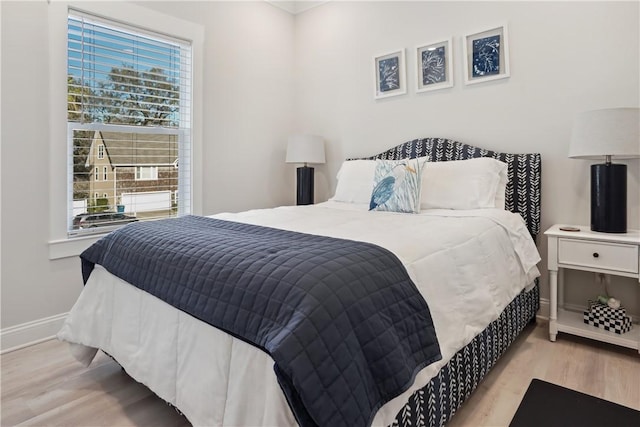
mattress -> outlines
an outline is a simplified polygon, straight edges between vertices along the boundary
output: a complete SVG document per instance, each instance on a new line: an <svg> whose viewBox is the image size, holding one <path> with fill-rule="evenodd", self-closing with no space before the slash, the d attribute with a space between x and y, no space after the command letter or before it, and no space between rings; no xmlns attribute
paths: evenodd
<svg viewBox="0 0 640 427"><path fill-rule="evenodd" d="M414 391L424 387L453 356L498 317L504 308L539 275L536 265L540 258L523 220L519 215L496 209L465 211L431 210L412 215L386 212L368 212L366 206L332 202L316 205L257 210L234 214L218 214L216 218L320 235L364 241L385 247L399 258L430 307L443 358L419 372L412 387L382 407L375 417L373 425L389 425ZM60 339L73 343L72 350L79 360L89 364L98 347L112 355L134 379L143 383L163 399L179 408L194 425L297 425L273 373L273 362L267 354L174 308L119 279L97 266L58 335Z"/></svg>

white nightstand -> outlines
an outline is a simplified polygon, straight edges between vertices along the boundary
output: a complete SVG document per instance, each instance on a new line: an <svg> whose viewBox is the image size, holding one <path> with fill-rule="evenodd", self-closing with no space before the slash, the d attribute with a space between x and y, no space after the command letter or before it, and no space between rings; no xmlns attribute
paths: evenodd
<svg viewBox="0 0 640 427"><path fill-rule="evenodd" d="M550 311L549 332L551 341L555 341L559 331L636 349L640 352L640 326L635 324L631 331L620 335L583 323L583 314L564 310L563 273L564 268L636 278L640 283L640 231L630 229L626 234L592 232L589 226L577 226L581 231L573 232L560 230L561 225L554 225L544 233L548 238L548 266L550 278Z"/></svg>

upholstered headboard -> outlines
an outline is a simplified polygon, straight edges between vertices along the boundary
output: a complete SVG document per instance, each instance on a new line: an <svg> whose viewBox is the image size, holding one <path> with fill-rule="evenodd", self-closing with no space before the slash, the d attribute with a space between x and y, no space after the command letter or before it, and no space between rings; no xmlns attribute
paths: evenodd
<svg viewBox="0 0 640 427"><path fill-rule="evenodd" d="M393 160L426 156L432 161L441 161L462 160L479 157L492 157L508 164L508 180L505 197L505 209L520 214L524 219L530 232L535 239L540 230L541 178L541 154L511 154L492 151L476 147L445 138L423 138L406 142L367 159L386 159Z"/></svg>

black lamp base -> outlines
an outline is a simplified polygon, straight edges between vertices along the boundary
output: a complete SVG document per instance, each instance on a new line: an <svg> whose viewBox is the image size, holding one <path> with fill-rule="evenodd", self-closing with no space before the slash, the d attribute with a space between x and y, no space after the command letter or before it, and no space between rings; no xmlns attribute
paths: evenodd
<svg viewBox="0 0 640 427"><path fill-rule="evenodd" d="M591 230L599 232L614 233L626 233L627 229L626 182L626 165L606 163L607 164L596 164L591 166Z"/></svg>
<svg viewBox="0 0 640 427"><path fill-rule="evenodd" d="M305 166L297 168L297 205L309 205L314 203L314 168L312 167Z"/></svg>

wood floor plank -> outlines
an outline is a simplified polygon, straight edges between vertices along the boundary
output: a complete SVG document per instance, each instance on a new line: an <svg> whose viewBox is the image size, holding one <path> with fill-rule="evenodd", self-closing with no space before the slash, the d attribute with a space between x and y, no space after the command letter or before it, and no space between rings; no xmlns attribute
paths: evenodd
<svg viewBox="0 0 640 427"><path fill-rule="evenodd" d="M53 340L0 356L1 372L1 411L0 422L2 426L131 426L185 427L190 425L187 420L144 386L134 381L109 357L100 353L87 369L73 359L66 344ZM538 378L640 410L640 355L635 351L564 334L560 334L556 343L548 341L547 322L540 322L525 330L449 423L449 427L508 426L532 378Z"/></svg>
<svg viewBox="0 0 640 427"><path fill-rule="evenodd" d="M559 334L556 342L549 342L548 337L548 325L546 321L541 321L534 327L528 327L512 346L450 422L448 427L507 426L515 413L532 379L537 378L640 410L640 355L636 351L565 334Z"/></svg>

